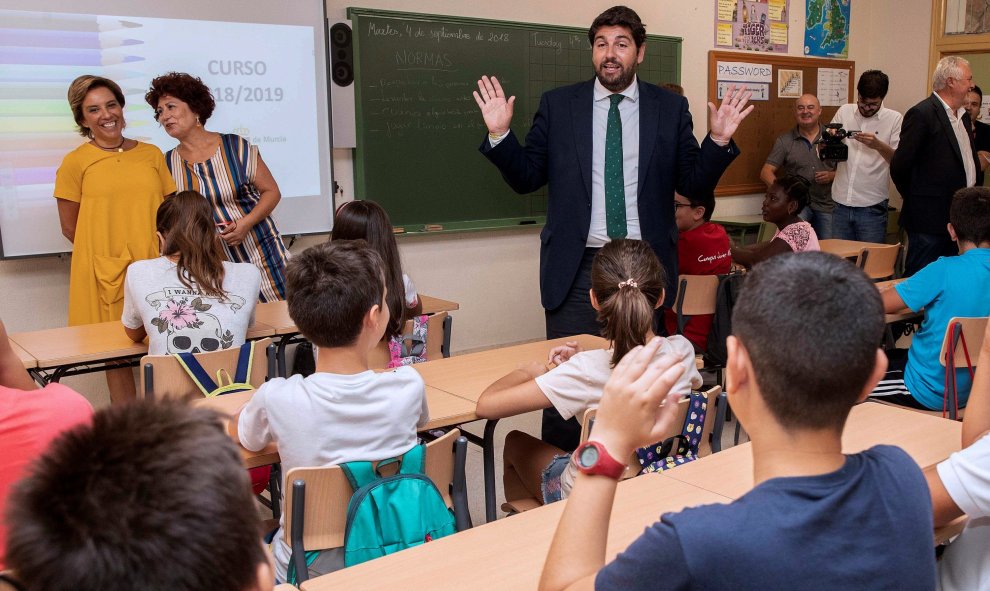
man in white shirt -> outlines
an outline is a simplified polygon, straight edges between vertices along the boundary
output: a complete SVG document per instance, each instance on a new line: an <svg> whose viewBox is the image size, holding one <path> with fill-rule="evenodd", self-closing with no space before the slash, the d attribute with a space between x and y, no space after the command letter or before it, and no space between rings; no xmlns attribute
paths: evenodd
<svg viewBox="0 0 990 591"><path fill-rule="evenodd" d="M947 230L949 208L953 194L961 188L974 186L978 169L975 151L970 140L971 121L963 105L966 94L973 88L971 67L966 60L957 56L948 56L939 61L933 74L933 94L910 109L904 116L899 144L890 163L891 177L903 199L903 209L899 220L907 233L908 247L905 263L905 275L910 276L941 256L952 256L959 253Z"/></svg>
<svg viewBox="0 0 990 591"><path fill-rule="evenodd" d="M925 470L932 498L935 526L940 528L964 514L969 518L963 533L949 545L939 565L940 588L944 591L990 589L990 482L990 370L990 335L985 335L977 364L978 369L971 392L962 431L962 450L951 455L947 460Z"/></svg>
<svg viewBox="0 0 990 591"><path fill-rule="evenodd" d="M832 187L832 198L835 203L832 219L832 238L883 243L886 233L889 190L889 164L899 143L903 115L882 105L889 87L889 77L880 70L868 70L862 74L857 85L858 101L840 107L832 121L842 125L845 130L858 132L848 141L848 161L838 163Z"/></svg>

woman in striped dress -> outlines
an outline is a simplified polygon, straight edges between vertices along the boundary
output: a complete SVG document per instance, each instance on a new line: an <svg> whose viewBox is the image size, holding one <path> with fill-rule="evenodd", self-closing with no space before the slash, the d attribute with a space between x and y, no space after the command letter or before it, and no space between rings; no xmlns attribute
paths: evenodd
<svg viewBox="0 0 990 591"><path fill-rule="evenodd" d="M260 155L257 147L236 134L222 134L205 130L204 124L213 113L215 102L209 88L199 79L188 74L172 72L154 79L145 99L155 111L155 118L168 134L179 141L179 145L165 154L166 162L179 191L192 190L202 194L212 202L214 219L220 232L228 258L232 261L253 263L262 274L260 301L265 302L285 299L285 270L288 254L280 235L270 214L280 200L278 185Z"/></svg>

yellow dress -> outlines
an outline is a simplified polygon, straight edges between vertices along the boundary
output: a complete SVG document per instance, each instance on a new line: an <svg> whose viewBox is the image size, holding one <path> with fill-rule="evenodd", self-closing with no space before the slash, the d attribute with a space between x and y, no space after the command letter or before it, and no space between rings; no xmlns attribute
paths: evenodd
<svg viewBox="0 0 990 591"><path fill-rule="evenodd" d="M167 194L175 193L175 185L160 150L152 145L138 142L137 146L124 152L104 151L86 142L65 156L56 174L54 197L80 203L72 256L69 293L69 326L119 320L123 309L123 287L126 268L132 261L159 257L155 223L157 210Z"/></svg>

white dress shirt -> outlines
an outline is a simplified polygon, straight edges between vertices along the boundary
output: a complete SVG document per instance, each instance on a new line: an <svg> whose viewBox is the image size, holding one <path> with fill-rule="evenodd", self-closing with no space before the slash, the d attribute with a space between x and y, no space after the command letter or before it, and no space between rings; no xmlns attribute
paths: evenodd
<svg viewBox="0 0 990 591"><path fill-rule="evenodd" d="M942 104L953 128L961 154L964 166L966 178L966 187L971 187L975 185L976 175L976 166L972 156L972 148L969 134L965 128L961 118L965 112L965 108L961 107L954 112L936 91L934 94Z"/></svg>
<svg viewBox="0 0 990 591"><path fill-rule="evenodd" d="M881 203L889 198L889 164L878 151L863 144L852 137L844 141L848 148L848 161L838 163L832 187L832 197L835 202L850 207L867 207ZM902 121L902 114L882 106L872 117L864 117L859 111L857 104L851 103L840 107L831 122L843 124L844 129L871 133L894 149L898 147Z"/></svg>

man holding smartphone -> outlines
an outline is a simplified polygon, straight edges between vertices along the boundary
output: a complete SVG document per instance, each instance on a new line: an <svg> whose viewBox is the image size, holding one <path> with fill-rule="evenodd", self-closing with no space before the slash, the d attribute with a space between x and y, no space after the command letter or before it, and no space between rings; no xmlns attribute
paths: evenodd
<svg viewBox="0 0 990 591"><path fill-rule="evenodd" d="M868 70L861 75L857 85L858 101L840 107L832 121L843 125L846 130L861 130L845 142L848 147L848 161L838 163L832 189L832 198L835 203L832 219L832 238L880 243L885 241L888 216L887 211L889 192L889 165L899 141L903 115L882 105L889 86L888 76L879 70Z"/></svg>

